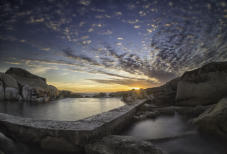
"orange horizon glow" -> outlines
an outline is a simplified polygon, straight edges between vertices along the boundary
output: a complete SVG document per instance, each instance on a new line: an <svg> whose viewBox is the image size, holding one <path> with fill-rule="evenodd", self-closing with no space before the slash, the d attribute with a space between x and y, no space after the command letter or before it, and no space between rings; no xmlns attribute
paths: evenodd
<svg viewBox="0 0 227 154"><path fill-rule="evenodd" d="M53 85L59 89L60 90L68 90L77 93L91 93L108 92L115 92L124 91L137 90L149 88L152 87L148 85L146 86L139 86L133 87L135 86L130 86L114 84L106 86L107 85L98 85L94 84L88 85L80 85L76 83L64 83L52 82L48 82L48 84Z"/></svg>

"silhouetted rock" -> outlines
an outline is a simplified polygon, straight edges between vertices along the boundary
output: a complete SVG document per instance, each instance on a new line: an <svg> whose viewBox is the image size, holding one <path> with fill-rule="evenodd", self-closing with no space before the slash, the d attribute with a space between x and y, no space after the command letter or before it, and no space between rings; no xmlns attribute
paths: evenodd
<svg viewBox="0 0 227 154"><path fill-rule="evenodd" d="M176 93L177 91L177 86L180 79L179 78L175 78L177 79L174 79L168 82L162 86L158 87L150 88L146 89L146 92L148 96L150 96L152 103L159 105L171 105L175 104Z"/></svg>
<svg viewBox="0 0 227 154"><path fill-rule="evenodd" d="M227 62L214 62L216 63L211 63L203 66L203 67L184 73L184 74L181 78L178 84L176 97L177 105L200 105L213 104L225 96L227 96Z"/></svg>
<svg viewBox="0 0 227 154"><path fill-rule="evenodd" d="M86 146L86 153L91 154L163 154L163 153L160 149L155 146L150 142L144 141L134 137L130 136L122 136L113 135L105 137L103 139L93 144Z"/></svg>
<svg viewBox="0 0 227 154"><path fill-rule="evenodd" d="M195 120L194 118L194 122L199 128L199 130L207 133L217 135L227 139L227 98L223 98L223 99L219 101L216 105L213 106L208 109L198 117Z"/></svg>
<svg viewBox="0 0 227 154"><path fill-rule="evenodd" d="M103 92L96 94L92 97L97 98L102 98L107 97L107 94L105 93L101 93Z"/></svg>
<svg viewBox="0 0 227 154"><path fill-rule="evenodd" d="M84 97L80 94L71 92L72 91L65 90L61 90L60 92L59 90L58 98L81 98Z"/></svg>

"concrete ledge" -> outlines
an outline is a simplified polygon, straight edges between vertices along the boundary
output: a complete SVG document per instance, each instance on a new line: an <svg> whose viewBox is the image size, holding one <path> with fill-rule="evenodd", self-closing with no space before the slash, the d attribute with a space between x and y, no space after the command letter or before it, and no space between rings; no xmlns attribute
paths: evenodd
<svg viewBox="0 0 227 154"><path fill-rule="evenodd" d="M90 143L94 140L113 133L117 132L121 130L128 125L136 111L140 106L144 104L144 100L139 100L136 104L130 105L126 105L122 107L114 109L110 111L106 112L93 116L77 121L61 121L41 120L37 120L33 119L14 116L2 113L0 113L0 129L5 133L10 136L14 139L22 142L36 144L44 149L60 151L65 151L69 152L78 151L83 151L84 145Z"/></svg>

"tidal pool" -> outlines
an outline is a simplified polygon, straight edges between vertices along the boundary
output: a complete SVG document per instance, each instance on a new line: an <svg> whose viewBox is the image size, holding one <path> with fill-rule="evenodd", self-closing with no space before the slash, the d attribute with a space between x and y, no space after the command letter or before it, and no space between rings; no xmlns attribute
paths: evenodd
<svg viewBox="0 0 227 154"><path fill-rule="evenodd" d="M142 139L148 140L159 139L180 136L188 132L194 132L193 134L178 138L166 139L156 142L152 142L165 151L169 154L227 154L227 145L226 143L215 138L212 138L208 136L201 136L194 127L188 124L186 119L181 117L177 113L173 116L165 117L160 117L154 120L150 119L141 121L135 123L126 130L122 135L135 136Z"/></svg>
<svg viewBox="0 0 227 154"><path fill-rule="evenodd" d="M23 117L27 117L35 119L49 120L68 121L73 121L78 120L94 115L114 109L125 105L124 102L122 102L120 98L65 98L67 99L62 99L54 101L47 103L35 103L7 102L0 102L0 112L9 114Z"/></svg>

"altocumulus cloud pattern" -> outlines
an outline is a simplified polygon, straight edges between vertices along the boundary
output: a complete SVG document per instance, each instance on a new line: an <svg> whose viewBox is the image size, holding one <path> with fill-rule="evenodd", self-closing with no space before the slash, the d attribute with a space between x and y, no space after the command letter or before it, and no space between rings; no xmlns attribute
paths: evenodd
<svg viewBox="0 0 227 154"><path fill-rule="evenodd" d="M86 81L106 84L110 83L124 85L132 85L138 82L140 85L153 86L159 85L175 77L180 75L185 71L195 68L212 61L220 61L227 60L227 2L223 0L124 0L15 0L0 0L0 69L3 70L11 66L22 66L32 70L38 73L50 73L56 71L83 73ZM96 75L91 78L91 74Z"/></svg>

